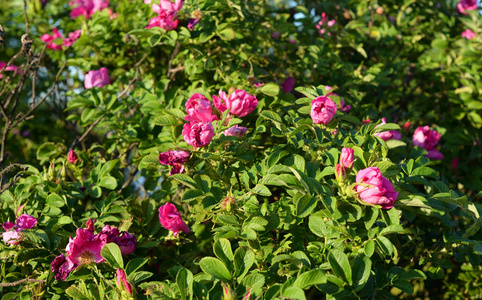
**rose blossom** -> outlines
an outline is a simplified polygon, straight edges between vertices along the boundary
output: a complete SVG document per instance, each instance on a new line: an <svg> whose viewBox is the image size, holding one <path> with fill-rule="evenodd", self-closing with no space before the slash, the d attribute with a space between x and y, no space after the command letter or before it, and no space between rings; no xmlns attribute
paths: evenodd
<svg viewBox="0 0 482 300"><path fill-rule="evenodd" d="M218 118L212 114L210 101L203 95L198 93L194 93L187 101L186 104L186 108L187 116L183 119L189 122L212 122Z"/></svg>
<svg viewBox="0 0 482 300"><path fill-rule="evenodd" d="M74 150L70 150L68 153L68 162L72 164L75 164L78 159L79 159L77 155Z"/></svg>
<svg viewBox="0 0 482 300"><path fill-rule="evenodd" d="M352 107L349 105L345 103L343 98L340 98L340 111L345 112L346 112L350 111Z"/></svg>
<svg viewBox="0 0 482 300"><path fill-rule="evenodd" d="M412 140L413 146L419 146L427 150L428 154L425 156L431 159L441 160L444 157L442 153L435 149L436 144L437 144L441 137L440 133L439 133L434 130L430 130L429 126L422 127L418 127L415 131Z"/></svg>
<svg viewBox="0 0 482 300"><path fill-rule="evenodd" d="M98 87L100 88L106 85L110 84L110 77L109 77L107 68L103 67L101 69L97 70L92 70L88 72L85 76L84 85L86 89L89 89L93 87Z"/></svg>
<svg viewBox="0 0 482 300"><path fill-rule="evenodd" d="M475 37L475 33L472 30L468 29L463 32L462 32L461 36L464 37L469 40L474 38Z"/></svg>
<svg viewBox="0 0 482 300"><path fill-rule="evenodd" d="M116 282L119 289L124 289L121 287L124 287L127 292L132 295L132 288L131 284L127 281L126 275L123 269L117 269L116 274Z"/></svg>
<svg viewBox="0 0 482 300"><path fill-rule="evenodd" d="M150 20L148 26L146 26L146 29L154 27L160 27L168 31L176 29L178 25L177 12L182 8L183 4L183 0L176 0L174 4L168 0L161 0L159 5L153 4L151 9L159 15L155 17Z"/></svg>
<svg viewBox="0 0 482 300"><path fill-rule="evenodd" d="M285 93L289 93L293 90L295 83L295 79L291 77L287 77L283 82L281 85L281 87Z"/></svg>
<svg viewBox="0 0 482 300"><path fill-rule="evenodd" d="M86 229L79 228L76 232L76 236L73 240L71 237L68 246L67 244L66 251L68 255L67 259L76 265L89 264L93 262L98 263L102 262L105 260L100 253L102 249L106 242L102 239L98 238L96 239L94 234L90 230Z"/></svg>
<svg viewBox="0 0 482 300"><path fill-rule="evenodd" d="M69 273L74 270L77 266L71 260L67 259L66 258L63 254L61 254L58 256L52 261L51 266L51 272L55 274L54 277L56 280L60 280L65 281L66 277L67 278Z"/></svg>
<svg viewBox="0 0 482 300"><path fill-rule="evenodd" d="M243 136L247 132L248 128L240 126L237 125L237 124L232 127L222 132L226 136L235 136L239 138Z"/></svg>
<svg viewBox="0 0 482 300"><path fill-rule="evenodd" d="M6 222L2 224L2 226L6 232L2 233L2 235L4 242L13 245L20 243L21 236L23 235L19 232L25 229L30 229L34 227L37 223L37 219L34 217L27 214L23 214L17 218L16 223L10 222Z"/></svg>
<svg viewBox="0 0 482 300"><path fill-rule="evenodd" d="M131 254L135 251L137 243L137 239L134 235L127 232L119 232L118 228L114 226L105 225L100 233L94 236L93 241L102 240L105 244L110 243L114 243L118 245L121 251L121 255L127 255Z"/></svg>
<svg viewBox="0 0 482 300"><path fill-rule="evenodd" d="M220 90L219 93L219 97L213 95L213 104L219 111L223 112L229 109L229 114L234 115L239 117L243 117L247 115L256 109L258 102L257 98L243 90L237 90L233 91L227 98L225 93Z"/></svg>
<svg viewBox="0 0 482 300"><path fill-rule="evenodd" d="M47 34L47 33L43 35L42 36L40 39L47 44L47 48L55 50L61 50L62 48L62 44L57 44L52 40L63 38L60 32L55 28L53 28L53 34L51 35Z"/></svg>
<svg viewBox="0 0 482 300"><path fill-rule="evenodd" d="M401 134L396 130L389 130L391 131L386 131L378 133L373 134L385 141L392 139L397 140L401 140ZM386 123L386 118L382 118L382 123L378 125L375 126L375 128L388 123Z"/></svg>
<svg viewBox="0 0 482 300"><path fill-rule="evenodd" d="M190 153L186 151L176 150L167 150L169 151L160 153L159 158L159 162L163 165L168 165L173 166L173 167L169 173L169 176L172 176L174 174L179 174L183 172L184 168L183 164L185 164L188 160L190 156Z"/></svg>
<svg viewBox="0 0 482 300"><path fill-rule="evenodd" d="M352 167L354 160L354 149L348 148L343 148L341 152L340 158L340 162L343 166L344 168L348 169Z"/></svg>
<svg viewBox="0 0 482 300"><path fill-rule="evenodd" d="M319 96L312 100L312 106L310 115L314 123L319 124L326 124L330 123L334 116L337 110L337 107L335 103L331 98L324 96Z"/></svg>
<svg viewBox="0 0 482 300"><path fill-rule="evenodd" d="M375 167L370 167L359 171L356 177L356 189L360 198L364 201L371 204L380 205L384 209L389 209L393 207L396 200L398 196L398 192L395 191L390 181L383 176L379 168Z"/></svg>
<svg viewBox="0 0 482 300"><path fill-rule="evenodd" d="M197 123L186 123L183 128L182 132L185 142L194 147L201 147L205 146L209 144L214 135L214 129L211 123L207 122L201 122Z"/></svg>
<svg viewBox="0 0 482 300"><path fill-rule="evenodd" d="M476 10L477 10L477 0L462 0L457 4L457 8L460 13L466 15L468 14L467 11Z"/></svg>
<svg viewBox="0 0 482 300"><path fill-rule="evenodd" d="M0 70L4 69L4 71L13 71L18 70L17 73L18 74L22 74L21 68L20 70L19 67L15 65L11 65L7 67L4 67L8 64L0 60ZM0 79L4 77L3 76L0 72Z"/></svg>
<svg viewBox="0 0 482 300"><path fill-rule="evenodd" d="M63 45L66 47L70 47L76 40L80 38L81 34L81 29L77 30L68 34L68 37L63 40Z"/></svg>
<svg viewBox="0 0 482 300"><path fill-rule="evenodd" d="M92 14L93 14L98 11L102 11L103 9L107 8L109 4L109 0L74 0L69 2L69 6L75 6L72 10L70 14L72 19L74 19L81 15L83 15L86 19L90 19Z"/></svg>
<svg viewBox="0 0 482 300"><path fill-rule="evenodd" d="M181 215L173 204L168 202L159 208L159 220L161 225L165 228L173 232L175 237L180 231L187 233L191 232L189 228L183 220Z"/></svg>

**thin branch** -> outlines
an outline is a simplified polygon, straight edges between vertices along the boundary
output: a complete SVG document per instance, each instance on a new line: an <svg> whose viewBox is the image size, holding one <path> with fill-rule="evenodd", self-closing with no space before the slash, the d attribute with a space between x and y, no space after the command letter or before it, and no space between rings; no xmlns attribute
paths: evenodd
<svg viewBox="0 0 482 300"><path fill-rule="evenodd" d="M27 278L13 282L5 283L0 283L0 287L5 287L14 286L28 282L32 282L45 283L46 281L47 280L34 279Z"/></svg>
<svg viewBox="0 0 482 300"><path fill-rule="evenodd" d="M136 166L133 171L129 174L129 177L124 183L119 191L117 191L117 195L120 195L125 188L128 187L134 178L138 170L138 166Z"/></svg>
<svg viewBox="0 0 482 300"><path fill-rule="evenodd" d="M29 24L27 16L27 7L26 0L22 1L24 2L24 14L25 18L26 32L27 36L29 33Z"/></svg>

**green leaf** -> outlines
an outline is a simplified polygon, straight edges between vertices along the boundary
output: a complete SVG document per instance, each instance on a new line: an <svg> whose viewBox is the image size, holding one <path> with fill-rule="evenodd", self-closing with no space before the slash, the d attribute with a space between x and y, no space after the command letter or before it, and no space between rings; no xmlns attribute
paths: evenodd
<svg viewBox="0 0 482 300"><path fill-rule="evenodd" d="M119 268L123 269L124 265L122 256L121 251L118 245L114 243L108 243L106 244L105 244L101 251L101 255L112 267L116 269Z"/></svg>
<svg viewBox="0 0 482 300"><path fill-rule="evenodd" d="M102 177L99 183L99 186L104 187L108 189L113 190L117 187L117 181L114 177L110 176L104 176L106 177Z"/></svg>
<svg viewBox="0 0 482 300"><path fill-rule="evenodd" d="M394 283L393 281L393 286L394 286L406 293L411 295L415 292L411 283L407 281L398 279Z"/></svg>
<svg viewBox="0 0 482 300"><path fill-rule="evenodd" d="M233 279L230 273L226 267L219 259L212 257L205 257L200 260L199 264L202 270L206 273L222 281L227 282Z"/></svg>
<svg viewBox="0 0 482 300"><path fill-rule="evenodd" d="M115 167L119 162L119 159L114 159L116 160L111 160L106 162L102 167L99 173L99 178L102 178L108 175Z"/></svg>
<svg viewBox="0 0 482 300"><path fill-rule="evenodd" d="M331 249L328 255L328 261L333 271L337 276L342 278L346 282L351 285L352 285L352 271L349 262L348 258L345 253L341 251L336 249Z"/></svg>
<svg viewBox="0 0 482 300"><path fill-rule="evenodd" d="M383 236L379 236L376 241L378 245L385 254L391 256L393 253L393 245L388 238L387 238Z"/></svg>
<svg viewBox="0 0 482 300"><path fill-rule="evenodd" d="M310 195L304 195L300 197L299 198L295 197L295 215L301 218L303 218L307 216L315 209L316 205L317 202L315 197L311 197Z"/></svg>
<svg viewBox="0 0 482 300"><path fill-rule="evenodd" d="M353 266L353 276L355 291L359 291L360 290L364 287L368 280L371 272L372 261L368 257L363 255L360 255L355 258Z"/></svg>
<svg viewBox="0 0 482 300"><path fill-rule="evenodd" d="M367 257L371 257L373 254L375 250L375 244L374 240L368 240L365 244L364 249L364 253L365 253Z"/></svg>
<svg viewBox="0 0 482 300"><path fill-rule="evenodd" d="M131 283L135 284L146 279L151 277L153 274L152 272L142 271L138 272L135 272L129 275L128 278Z"/></svg>
<svg viewBox="0 0 482 300"><path fill-rule="evenodd" d="M439 178L438 172L431 168L422 166L417 168L412 172L411 176L426 176L431 177L437 179Z"/></svg>
<svg viewBox="0 0 482 300"><path fill-rule="evenodd" d="M262 196L271 196L272 194L268 188L264 185L260 184L258 184L254 187L253 192L256 194L258 194Z"/></svg>
<svg viewBox="0 0 482 300"><path fill-rule="evenodd" d="M269 96L274 97L278 95L280 91L280 90L279 86L273 83L268 83L264 85L263 85L260 90L263 93Z"/></svg>
<svg viewBox="0 0 482 300"><path fill-rule="evenodd" d="M241 247L237 249L236 250L234 254L234 261L235 273L234 273L238 280L241 280L248 272L251 267L255 261L255 256L254 252L250 249L248 249L245 247Z"/></svg>
<svg viewBox="0 0 482 300"><path fill-rule="evenodd" d="M264 110L259 114L265 118L278 123L281 123L282 121L281 117L276 113L272 111L266 110Z"/></svg>
<svg viewBox="0 0 482 300"><path fill-rule="evenodd" d="M224 238L221 238L215 242L213 247L214 253L229 269L232 269L233 264L231 263L234 259L234 257L229 240L228 240ZM232 271L234 270L229 270Z"/></svg>
<svg viewBox="0 0 482 300"><path fill-rule="evenodd" d="M193 189L196 189L196 183L192 178L187 175L183 174L175 174L170 177L171 178L178 181L187 186Z"/></svg>
<svg viewBox="0 0 482 300"><path fill-rule="evenodd" d="M182 201L186 202L190 202L197 199L198 198L205 195L206 194L202 191L195 189L190 189L185 191L182 197Z"/></svg>
<svg viewBox="0 0 482 300"><path fill-rule="evenodd" d="M301 288L292 286L293 287L289 287L281 291L281 295L283 298L284 299L291 299L302 300L306 300L306 297L304 292Z"/></svg>
<svg viewBox="0 0 482 300"><path fill-rule="evenodd" d="M187 294L189 295L189 299L192 299L193 291L193 276L192 272L187 269L183 268L179 270L176 276L176 282L179 288L179 290L181 294L181 299L183 300L187 299L186 296L186 291L188 292Z"/></svg>
<svg viewBox="0 0 482 300"><path fill-rule="evenodd" d="M58 195L53 193L49 195L46 200L46 204L49 206L56 207L62 207L65 205L65 201Z"/></svg>
<svg viewBox="0 0 482 300"><path fill-rule="evenodd" d="M305 289L313 285L317 285L326 283L326 277L325 272L319 269L314 269L316 270L311 270L302 274L297 276L295 281L293 284L294 287L299 287L297 288Z"/></svg>
<svg viewBox="0 0 482 300"><path fill-rule="evenodd" d="M126 272L127 276L136 271L148 262L148 258L139 257L133 259L128 262L126 268Z"/></svg>
<svg viewBox="0 0 482 300"><path fill-rule="evenodd" d="M236 36L236 35L233 29L229 28L227 28L218 32L219 37L220 37L224 40L231 40L235 38Z"/></svg>
<svg viewBox="0 0 482 300"><path fill-rule="evenodd" d="M76 300L90 300L90 297L87 296L83 294L80 288L76 286L71 286L65 290L66 294Z"/></svg>
<svg viewBox="0 0 482 300"><path fill-rule="evenodd" d="M482 117L475 111L471 111L467 116L469 120L473 126L479 129L482 127Z"/></svg>

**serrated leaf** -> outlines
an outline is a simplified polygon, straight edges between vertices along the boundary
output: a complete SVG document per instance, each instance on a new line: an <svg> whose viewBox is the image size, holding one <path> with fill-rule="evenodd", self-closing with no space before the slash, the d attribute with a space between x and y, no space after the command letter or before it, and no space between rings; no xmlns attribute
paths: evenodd
<svg viewBox="0 0 482 300"><path fill-rule="evenodd" d="M269 96L274 97L278 95L280 91L280 90L279 86L273 83L268 83L264 85L263 85L260 90L263 93Z"/></svg>
<svg viewBox="0 0 482 300"><path fill-rule="evenodd" d="M49 195L46 200L46 204L53 207L62 207L65 205L65 201L58 195L53 193Z"/></svg>
<svg viewBox="0 0 482 300"><path fill-rule="evenodd" d="M297 276L295 281L293 284L294 287L299 287L297 288L305 289L313 285L317 285L326 283L326 276L324 271L317 269L313 270L311 270L302 274Z"/></svg>
<svg viewBox="0 0 482 300"><path fill-rule="evenodd" d="M121 251L118 245L114 243L108 243L106 244L105 244L101 251L101 255L112 267L117 269L119 268L123 269L124 265L122 256Z"/></svg>
<svg viewBox="0 0 482 300"><path fill-rule="evenodd" d="M206 273L222 281L226 282L231 281L232 277L230 273L224 264L219 259L212 257L205 257L200 260L199 264L202 270Z"/></svg>
<svg viewBox="0 0 482 300"><path fill-rule="evenodd" d="M114 177L110 176L105 176L103 177L102 177L99 183L99 186L104 187L108 189L113 190L117 187L117 181Z"/></svg>
<svg viewBox="0 0 482 300"><path fill-rule="evenodd" d="M364 287L368 280L370 275L372 263L368 256L360 255L355 258L353 265L353 284L355 288L355 292L360 290Z"/></svg>
<svg viewBox="0 0 482 300"><path fill-rule="evenodd" d="M199 190L195 189L190 189L185 191L182 197L182 201L187 202L189 202L195 200L200 197L205 195L205 193Z"/></svg>
<svg viewBox="0 0 482 300"><path fill-rule="evenodd" d="M175 174L170 177L171 178L182 183L183 184L193 189L196 189L196 183L192 178L187 175L183 174Z"/></svg>
<svg viewBox="0 0 482 300"><path fill-rule="evenodd" d="M215 242L213 247L214 253L227 267L232 267L232 261L234 260L234 256L232 251L231 244L228 240L224 238L220 238Z"/></svg>
<svg viewBox="0 0 482 300"><path fill-rule="evenodd" d="M260 184L258 184L254 187L253 192L256 194L258 194L262 196L271 196L272 194L268 188L264 185Z"/></svg>
<svg viewBox="0 0 482 300"><path fill-rule="evenodd" d="M352 285L352 271L349 262L348 258L345 253L341 251L336 249L331 249L328 255L328 261L333 271L337 276L342 278L346 282L351 285Z"/></svg>
<svg viewBox="0 0 482 300"><path fill-rule="evenodd" d="M309 195L303 195L295 200L295 215L298 217L303 218L309 215L315 208L317 203L316 198Z"/></svg>

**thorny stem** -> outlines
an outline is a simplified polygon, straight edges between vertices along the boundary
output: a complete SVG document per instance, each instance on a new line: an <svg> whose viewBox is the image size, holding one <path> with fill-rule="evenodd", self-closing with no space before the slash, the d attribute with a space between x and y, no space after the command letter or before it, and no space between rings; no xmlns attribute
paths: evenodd
<svg viewBox="0 0 482 300"><path fill-rule="evenodd" d="M23 5L25 19L26 33L28 36L29 32L29 24L27 14L27 7L26 0L23 1L24 5L24 7Z"/></svg>
<svg viewBox="0 0 482 300"><path fill-rule="evenodd" d="M46 281L47 280L34 279L28 278L27 278L13 282L5 283L0 283L0 287L5 287L14 286L25 283L26 282L32 282L45 283Z"/></svg>

